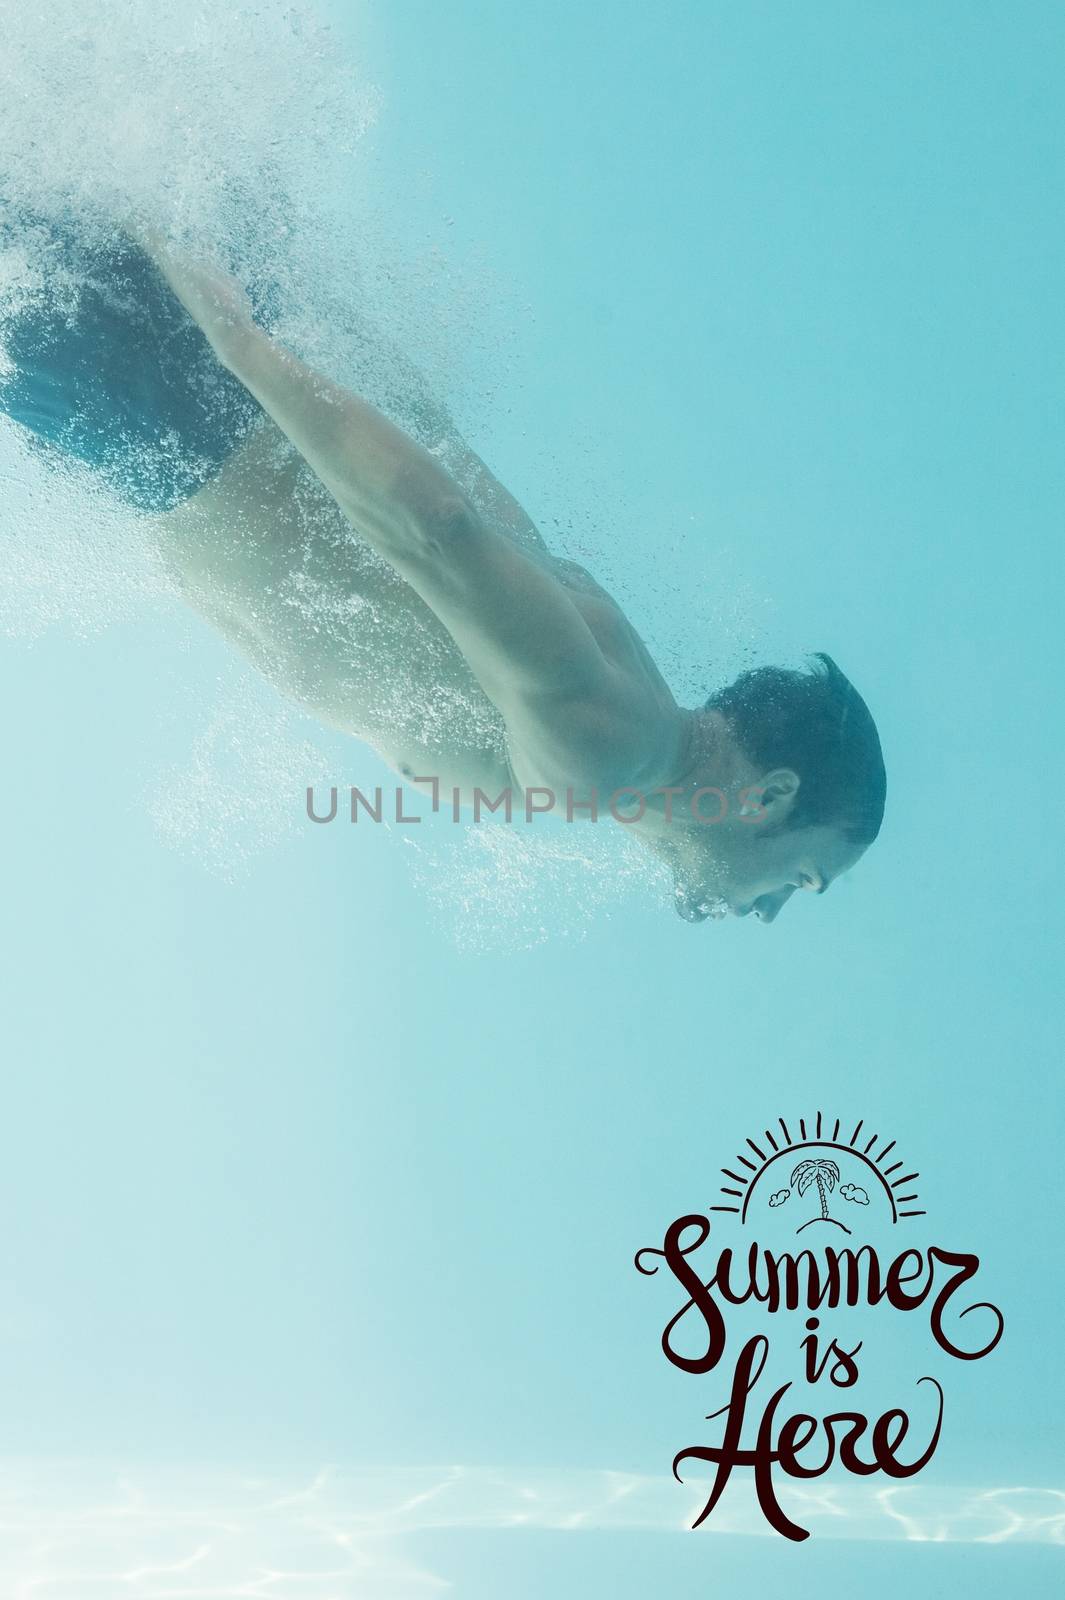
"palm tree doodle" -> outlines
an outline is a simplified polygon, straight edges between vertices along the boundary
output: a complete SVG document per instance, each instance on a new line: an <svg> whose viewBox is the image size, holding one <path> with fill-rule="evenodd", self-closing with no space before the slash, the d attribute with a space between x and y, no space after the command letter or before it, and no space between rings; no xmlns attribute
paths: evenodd
<svg viewBox="0 0 1065 1600"><path fill-rule="evenodd" d="M813 1217L796 1229L796 1233L815 1222L832 1222L850 1234L850 1229L836 1218L830 1216L827 1203L827 1193L834 1191L840 1175L838 1165L830 1159L803 1160L794 1170L789 1181L801 1198L811 1186L815 1183L820 1201L820 1215Z"/></svg>

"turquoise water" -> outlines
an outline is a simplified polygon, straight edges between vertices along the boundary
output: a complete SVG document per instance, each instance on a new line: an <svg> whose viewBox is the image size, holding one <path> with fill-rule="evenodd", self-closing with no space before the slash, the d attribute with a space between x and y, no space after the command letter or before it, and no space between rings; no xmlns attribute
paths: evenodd
<svg viewBox="0 0 1065 1600"><path fill-rule="evenodd" d="M4 1555L11 1592L101 1593L123 1573L133 1594L421 1595L450 1582L461 1595L718 1594L773 1581L938 1595L965 1576L977 1593L1058 1593L1063 1506L1058 1187L1061 910L1056 890L1061 496L1061 9L1051 5L599 5L391 2L332 19L375 117L321 195L365 229L364 293L411 341L483 454L555 542L619 595L683 697L704 695L748 663L828 649L864 694L882 731L890 788L882 837L827 897L799 896L774 925L682 925L618 843L547 829L534 838L451 827L311 828L302 819L308 781L391 782L377 760L292 712L159 589L149 561L101 516L75 523L6 437L0 444L11 535L3 571L6 1098L1 1299ZM977 1254L976 1294L1004 1312L1003 1340L986 1359L961 1363L934 1347L926 1316L853 1309L837 1326L865 1347L860 1405L907 1408L922 1443L933 1411L916 1379L936 1375L946 1398L934 1461L884 1499L885 1479L819 1478L804 1545L771 1536L742 1481L694 1534L706 1473L671 1481L673 1454L710 1436L728 1381L671 1368L658 1339L683 1296L632 1263L679 1216L720 1204L721 1169L765 1129L818 1114L896 1142L924 1207L904 1242ZM784 1375L799 1377L799 1313L773 1341ZM903 1225L875 1233L885 1261Z"/></svg>

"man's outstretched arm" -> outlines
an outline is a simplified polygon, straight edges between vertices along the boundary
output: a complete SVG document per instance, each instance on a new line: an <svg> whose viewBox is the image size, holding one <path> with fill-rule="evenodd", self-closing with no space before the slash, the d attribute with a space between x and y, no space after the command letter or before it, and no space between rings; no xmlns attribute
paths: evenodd
<svg viewBox="0 0 1065 1600"><path fill-rule="evenodd" d="M521 726L523 741L591 766L607 752L627 763L633 754L618 747L640 734L641 718L632 703L633 683L605 657L583 615L556 577L491 526L438 460L367 402L307 367L253 323L243 291L224 275L156 249L152 252L177 294L205 332L222 363L241 380L309 463L356 529L417 592L446 626L485 690L508 721Z"/></svg>
<svg viewBox="0 0 1065 1600"><path fill-rule="evenodd" d="M433 452L464 490L487 523L508 535L528 552L550 557L550 551L532 518L507 488L499 481L463 437L445 404L430 392L423 375L387 335L374 328L369 319L360 318L356 326L360 348L378 369L383 368L396 379L388 381L388 403L374 402L406 432Z"/></svg>

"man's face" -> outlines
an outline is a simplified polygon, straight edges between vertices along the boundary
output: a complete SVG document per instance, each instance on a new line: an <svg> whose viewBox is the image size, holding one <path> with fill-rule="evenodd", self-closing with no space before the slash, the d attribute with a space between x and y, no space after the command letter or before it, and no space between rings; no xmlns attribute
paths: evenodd
<svg viewBox="0 0 1065 1600"><path fill-rule="evenodd" d="M849 840L835 828L821 825L802 828L768 828L765 823L741 820L734 826L708 827L703 838L691 834L673 864L677 912L686 920L696 922L711 917L756 915L763 922L772 922L793 894L800 891L823 893L837 877L855 865L865 849Z"/></svg>

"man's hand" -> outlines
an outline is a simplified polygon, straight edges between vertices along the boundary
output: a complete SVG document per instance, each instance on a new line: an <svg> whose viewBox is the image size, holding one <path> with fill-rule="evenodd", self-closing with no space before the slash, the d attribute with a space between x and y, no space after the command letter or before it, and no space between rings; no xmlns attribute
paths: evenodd
<svg viewBox="0 0 1065 1600"><path fill-rule="evenodd" d="M212 262L188 256L172 247L163 235L155 230L136 230L132 235L154 262L179 300L203 331L222 364L228 367L237 360L245 336L254 330L253 308L247 292L237 279Z"/></svg>

